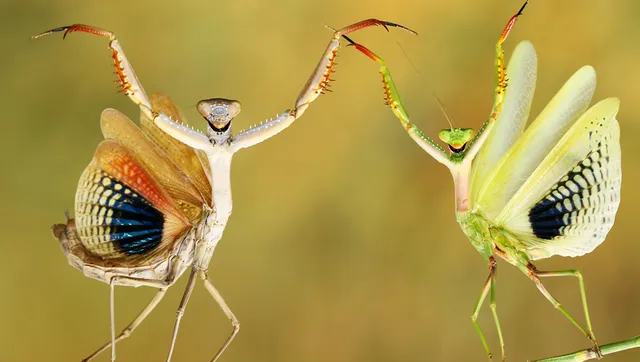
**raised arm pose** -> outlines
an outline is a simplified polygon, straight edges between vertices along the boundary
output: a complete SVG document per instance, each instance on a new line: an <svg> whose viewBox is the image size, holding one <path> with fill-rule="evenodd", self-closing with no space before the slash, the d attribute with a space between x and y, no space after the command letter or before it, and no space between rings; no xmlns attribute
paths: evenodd
<svg viewBox="0 0 640 362"><path fill-rule="evenodd" d="M121 90L141 108L141 128L117 110L107 109L101 115L101 125L105 140L100 143L90 164L81 176L76 193L75 220L67 218L67 223L55 225L53 229L71 265L90 277L110 284L111 340L84 360L90 360L111 346L111 359L115 361L115 344L130 335L162 299L166 291L188 267L192 266L186 289L179 307L167 361L171 358L180 323L197 278L202 280L206 288L232 323L233 331L212 359L217 360L238 332L240 324L207 275L208 266L215 248L221 238L232 209L230 170L232 157L238 150L258 144L284 130L303 114L311 102L327 90L341 36L368 26L398 27L410 31L399 25L370 18L336 31L314 71L299 96L293 110L287 110L273 119L233 136L231 124L242 108L236 100L216 98L199 101L197 108L208 124L206 135L187 126L179 110L167 96L156 94L147 96L114 33L98 28L79 24L57 28L38 34L34 38L58 32L84 32L108 38ZM114 285L133 286L148 286L159 289L157 294L136 318L116 337L114 323Z"/></svg>
<svg viewBox="0 0 640 362"><path fill-rule="evenodd" d="M450 170L454 180L456 218L467 237L488 263L490 272L472 313L472 320L488 356L493 357L477 322L478 313L488 293L504 360L504 344L496 309L495 295L496 255L517 267L531 279L542 294L590 340L595 354L601 356L590 322L582 274L577 270L539 271L531 261L556 255L576 257L591 252L602 242L613 225L620 198L621 172L620 132L616 116L619 106L618 98L608 98L587 109L596 86L595 70L589 66L582 67L566 83L532 124L523 132L528 117L536 81L537 58L532 44L524 41L517 46L505 71L503 44L527 2L508 22L496 45L496 88L493 109L489 118L475 135L472 129L462 128L440 130L439 137L448 147L448 153L420 131L410 120L384 61L364 46L352 42L353 46L380 64L386 101L412 139L431 156ZM572 275L578 279L586 323L586 329L547 291L540 278Z"/></svg>

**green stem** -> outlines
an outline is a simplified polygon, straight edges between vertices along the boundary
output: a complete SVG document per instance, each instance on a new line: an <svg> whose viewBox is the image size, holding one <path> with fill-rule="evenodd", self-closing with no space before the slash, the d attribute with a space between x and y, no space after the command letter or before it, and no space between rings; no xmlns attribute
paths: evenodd
<svg viewBox="0 0 640 362"><path fill-rule="evenodd" d="M574 353L533 361L531 362L580 362L598 358L596 352L592 348L574 352ZM634 348L640 347L640 336L639 336L626 340L608 344L600 346L600 348L602 355L606 355Z"/></svg>

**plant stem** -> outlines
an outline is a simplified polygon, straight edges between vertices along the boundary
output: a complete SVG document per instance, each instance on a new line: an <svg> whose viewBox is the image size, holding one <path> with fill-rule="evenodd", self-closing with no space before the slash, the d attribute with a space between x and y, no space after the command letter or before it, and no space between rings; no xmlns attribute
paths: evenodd
<svg viewBox="0 0 640 362"><path fill-rule="evenodd" d="M533 362L580 362L598 358L596 352L591 348L564 355L543 359L532 361ZM600 346L600 349L603 356L630 349L640 347L640 336L638 336L633 338Z"/></svg>

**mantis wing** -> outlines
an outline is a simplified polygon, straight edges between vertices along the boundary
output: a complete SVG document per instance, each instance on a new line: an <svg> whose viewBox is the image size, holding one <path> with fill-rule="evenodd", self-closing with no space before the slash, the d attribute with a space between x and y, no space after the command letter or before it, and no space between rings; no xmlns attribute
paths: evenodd
<svg viewBox="0 0 640 362"><path fill-rule="evenodd" d="M161 254L173 245L183 232L190 227L189 221L181 212L176 203L158 181L154 179L145 166L132 153L115 140L109 139L101 142L97 149L91 162L81 176L76 193L75 212L76 216L75 225L81 242L91 254L107 259L119 258L127 260Z"/></svg>
<svg viewBox="0 0 640 362"><path fill-rule="evenodd" d="M548 257L552 255L579 256L590 252L604 240L613 223L620 199L621 173L620 131L616 116L619 106L619 99L610 98L599 102L582 115L560 140L518 190L496 219L496 224L502 226L507 232L515 235L524 246L527 253L534 259Z"/></svg>
<svg viewBox="0 0 640 362"><path fill-rule="evenodd" d="M537 57L532 44L526 40L517 45L507 67L508 85L502 107L493 127L474 161L471 177L471 200L473 205L482 193L482 188L491 170L517 139L521 136L528 117L536 83Z"/></svg>
<svg viewBox="0 0 640 362"><path fill-rule="evenodd" d="M472 187L480 186L475 200L475 207L481 210L488 219L495 219L531 174L547 155L569 128L587 108L591 100L596 84L596 77L594 69L589 66L584 66L575 73L563 86L527 130L492 169L482 184L472 184Z"/></svg>
<svg viewBox="0 0 640 362"><path fill-rule="evenodd" d="M188 217L193 224L198 222L203 210L202 205L208 203L202 197L197 188L175 164L169 160L162 150L158 147L125 115L115 109L106 109L101 116L101 124L102 132L106 139L112 139L117 141L126 149L133 154L140 163L144 165L152 178L160 183L178 205L182 213Z"/></svg>
<svg viewBox="0 0 640 362"><path fill-rule="evenodd" d="M162 151L166 156L196 187L199 191L202 199L206 200L206 203L211 207L211 187L209 177L211 173L208 162L202 151L191 148L163 131L151 120L146 116L144 112L141 112L141 128L144 134L150 138ZM151 104L154 111L163 113L171 118L175 121L181 124L186 124L185 119L179 109L169 97L160 93L153 93L150 97Z"/></svg>

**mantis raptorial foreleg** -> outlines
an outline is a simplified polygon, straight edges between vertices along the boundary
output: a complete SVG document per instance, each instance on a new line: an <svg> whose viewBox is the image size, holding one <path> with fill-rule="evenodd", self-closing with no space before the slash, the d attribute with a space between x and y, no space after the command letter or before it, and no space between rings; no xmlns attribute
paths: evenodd
<svg viewBox="0 0 640 362"><path fill-rule="evenodd" d="M287 110L275 118L241 133L235 139L234 150L249 147L265 140L277 134L288 127L305 112L309 105L321 94L325 93L328 89L340 42L340 38L352 32L371 26L395 27L412 32L411 30L400 25L393 23L376 19L367 19L334 31L333 36L315 69L303 88L297 99L293 110ZM100 28L82 24L75 24L46 31L31 37L36 38L58 32L64 32L64 37L71 32L83 32L110 38L109 47L111 49L119 85L121 89L150 119L154 119L157 125L168 133L192 147L205 150L209 147L207 137L172 120L168 116L153 111L148 97L137 77L120 44L114 33Z"/></svg>
<svg viewBox="0 0 640 362"><path fill-rule="evenodd" d="M382 76L386 103L400 121L403 127L415 142L435 159L439 162L450 168L452 164L451 163L448 156L442 148L430 138L426 136L417 126L410 121L408 114L402 102L394 82L384 60L364 46L353 41L347 37L351 45L367 56L380 64L379 72Z"/></svg>
<svg viewBox="0 0 640 362"><path fill-rule="evenodd" d="M368 19L350 25L338 30L334 30L334 34L316 67L302 89L297 99L293 110L287 110L273 119L242 132L235 137L236 145L237 149L249 147L253 145L261 142L277 134L288 127L305 112L309 105L320 95L330 90L329 87L337 53L340 46L340 42L341 36L351 42L345 35L367 27L379 25L385 27L388 31L388 27L396 27L414 33L413 31L403 26L389 22L376 19Z"/></svg>
<svg viewBox="0 0 640 362"><path fill-rule="evenodd" d="M143 88L116 37L112 32L97 27L81 24L76 24L68 26L60 27L43 32L33 36L32 39L34 39L57 32L64 32L63 39L71 32L83 32L109 38L109 48L112 52L116 73L121 91L127 95L134 103L141 107L143 111L147 112L151 111L151 104L147 95ZM151 116L150 112L146 115Z"/></svg>
<svg viewBox="0 0 640 362"><path fill-rule="evenodd" d="M470 142L466 157L473 159L480 149L486 140L490 130L498 117L503 104L506 92L508 79L507 77L504 56L504 52L502 45L506 40L517 20L522 14L529 1L526 0L517 13L510 18L496 44L496 56L495 60L496 74L496 84L493 109L489 118L481 127L476 134L474 138Z"/></svg>
<svg viewBox="0 0 640 362"><path fill-rule="evenodd" d="M81 361L86 362L91 360L111 346L112 352L112 360L115 360L115 344L121 340L129 337L130 335L158 304L164 295L169 285L163 281L150 280L131 277L117 276L111 277L110 286L110 314L111 338L109 342L108 342L83 360ZM158 293L136 318L116 337L114 332L115 324L115 311L114 288L118 281L122 281L123 280L127 280L135 282L139 286L146 286L159 289Z"/></svg>
<svg viewBox="0 0 640 362"><path fill-rule="evenodd" d="M378 56L366 47L347 38L358 50L380 64L379 72L382 76L384 87L386 102L408 133L416 143L439 162L451 168L451 163L447 155L442 148L431 139L423 134L409 119L408 114L400 98L390 73L384 61ZM522 14L524 9L528 3L527 0L515 15L511 17L504 29L496 45L496 57L495 61L496 69L496 93L492 113L488 120L485 122L471 142L465 157L471 160L476 155L486 138L489 130L494 123L498 116L503 103L507 85L507 78L504 57L504 52L502 45L507 38L513 27L516 21Z"/></svg>

